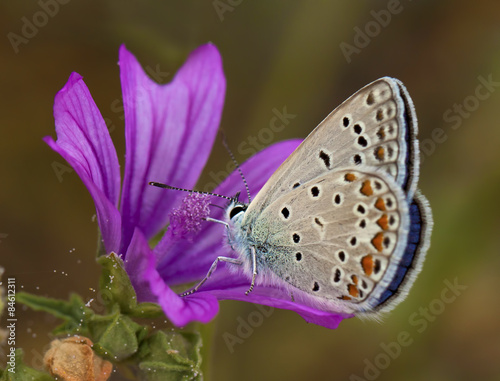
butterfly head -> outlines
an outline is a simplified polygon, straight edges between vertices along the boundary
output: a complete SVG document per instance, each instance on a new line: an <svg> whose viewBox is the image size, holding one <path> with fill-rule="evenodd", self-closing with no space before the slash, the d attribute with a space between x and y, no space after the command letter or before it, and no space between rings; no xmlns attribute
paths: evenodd
<svg viewBox="0 0 500 381"><path fill-rule="evenodd" d="M248 208L248 204L243 203L239 201L238 202L237 195L229 204L226 208L225 213L225 220L227 224L227 238L228 242L232 249L238 252L245 252L244 246L246 245L241 246L246 242L246 232L242 229L242 225L246 212Z"/></svg>
<svg viewBox="0 0 500 381"><path fill-rule="evenodd" d="M248 207L248 205L240 202L236 200L235 200L230 203L226 209L226 218L229 224L234 223L237 221L241 221Z"/></svg>
<svg viewBox="0 0 500 381"><path fill-rule="evenodd" d="M226 207L225 211L225 215L227 223L231 225L232 224L237 221L241 221L248 207L248 204L243 203L239 201L240 192L237 192L235 196L231 198L229 203Z"/></svg>

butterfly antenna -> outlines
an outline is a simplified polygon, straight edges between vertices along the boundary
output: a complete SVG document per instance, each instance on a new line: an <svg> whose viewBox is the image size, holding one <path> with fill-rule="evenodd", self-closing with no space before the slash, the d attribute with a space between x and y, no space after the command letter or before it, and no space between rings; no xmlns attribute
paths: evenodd
<svg viewBox="0 0 500 381"><path fill-rule="evenodd" d="M175 190L201 194L209 195L218 197L226 199L231 201L235 201L236 199L234 198L222 195L209 192L200 191L181 188L170 186L166 184L155 182L149 182L149 185L155 186L161 188Z"/></svg>
<svg viewBox="0 0 500 381"><path fill-rule="evenodd" d="M222 141L222 142L225 148L229 154L234 164L240 175L245 186L246 192L248 196L249 204L251 201L251 197L248 185L246 180L240 168L239 164L235 158L234 155L230 149L227 142L226 137L223 131L221 129Z"/></svg>

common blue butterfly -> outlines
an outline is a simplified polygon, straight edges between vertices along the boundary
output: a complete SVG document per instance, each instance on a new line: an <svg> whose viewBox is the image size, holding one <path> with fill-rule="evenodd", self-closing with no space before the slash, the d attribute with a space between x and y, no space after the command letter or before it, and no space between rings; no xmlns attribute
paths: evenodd
<svg viewBox="0 0 500 381"><path fill-rule="evenodd" d="M291 295L299 293L311 302L333 312L375 316L380 312L389 311L405 298L421 268L430 241L432 218L428 202L417 189L419 170L419 147L417 137L417 119L412 101L404 85L398 79L383 77L369 84L350 97L321 122L275 172L249 205L233 199L226 211L227 240L239 258L218 257L205 278L185 296L198 290L214 271L219 260L243 266L243 272L252 279L248 294L258 282L269 282L288 289Z"/></svg>

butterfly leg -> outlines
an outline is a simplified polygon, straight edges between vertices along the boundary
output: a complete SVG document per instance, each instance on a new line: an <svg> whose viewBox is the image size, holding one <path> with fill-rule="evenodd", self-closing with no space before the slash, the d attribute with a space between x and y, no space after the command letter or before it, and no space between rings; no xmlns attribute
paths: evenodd
<svg viewBox="0 0 500 381"><path fill-rule="evenodd" d="M255 247L251 246L252 258L252 279L250 287L245 293L245 295L248 295L253 290L255 283L256 275L257 275L256 256Z"/></svg>
<svg viewBox="0 0 500 381"><path fill-rule="evenodd" d="M181 297L193 294L195 292L210 278L212 274L216 269L219 261L226 262L238 265L242 265L243 263L242 261L230 257L226 257L218 256L212 264L206 276L192 289L180 295Z"/></svg>

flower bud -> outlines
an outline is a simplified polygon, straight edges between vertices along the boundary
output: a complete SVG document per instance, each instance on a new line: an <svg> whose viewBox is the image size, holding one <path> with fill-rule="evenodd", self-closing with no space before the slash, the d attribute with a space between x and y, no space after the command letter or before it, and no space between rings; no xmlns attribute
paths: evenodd
<svg viewBox="0 0 500 381"><path fill-rule="evenodd" d="M92 349L93 344L91 340L85 337L79 336L74 336L61 340L56 339L51 342L51 346L44 356L44 362L46 367L52 376L65 381L105 381L110 377L112 370L112 364L96 355Z"/></svg>

